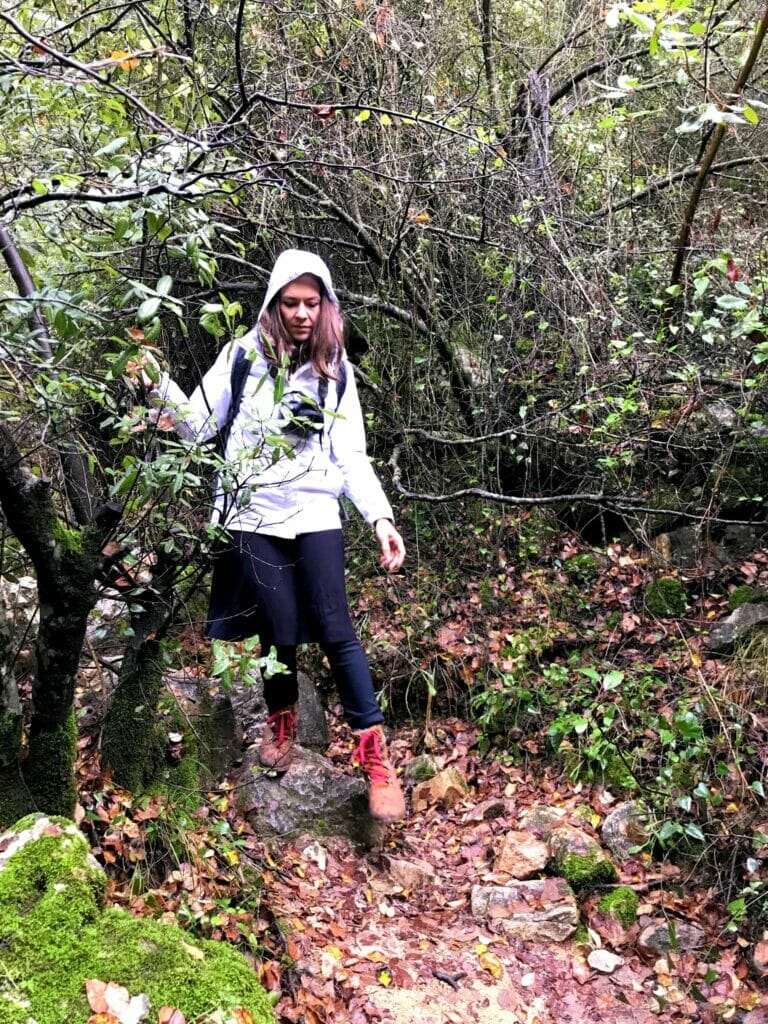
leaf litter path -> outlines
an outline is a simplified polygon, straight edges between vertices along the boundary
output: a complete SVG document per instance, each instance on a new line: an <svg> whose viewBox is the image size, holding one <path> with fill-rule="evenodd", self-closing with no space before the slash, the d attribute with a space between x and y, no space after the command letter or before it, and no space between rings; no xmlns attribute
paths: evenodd
<svg viewBox="0 0 768 1024"><path fill-rule="evenodd" d="M493 878L493 856L505 832L518 828L518 818L535 804L561 808L579 828L598 828L613 799L603 790L568 786L545 771L536 774L476 756L471 729L452 719L432 727L438 743L432 755L439 767L458 767L470 785L468 797L451 808L430 807L385 830L378 848L363 854L341 839L306 839L274 847L265 879L265 902L280 924L285 956L261 965L264 983L283 992L277 1007L279 1021L300 1024L392 1022L399 1024L575 1024L612 1021L621 1024L667 1021L712 1024L719 1020L768 1024L768 1015L749 980L747 964L735 936L724 931L725 916L710 891L684 882L676 867L637 857L624 866L620 882L635 886L640 896L640 924L626 930L596 911L598 895L581 900L582 915L590 929L590 943L555 946L523 942L495 934L469 912L471 886ZM711 944L708 956L676 953L655 961L641 958L635 945L642 921L661 917L674 922L694 921L705 930ZM591 969L585 957L596 944L619 954L622 963L610 976ZM390 745L396 763L408 760L417 735L401 730ZM332 760L348 761L349 747L337 739L327 754Z"/></svg>

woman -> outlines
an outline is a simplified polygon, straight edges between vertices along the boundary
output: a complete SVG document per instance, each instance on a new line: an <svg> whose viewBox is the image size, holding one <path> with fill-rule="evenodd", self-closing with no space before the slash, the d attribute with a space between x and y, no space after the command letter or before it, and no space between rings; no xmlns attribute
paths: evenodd
<svg viewBox="0 0 768 1024"><path fill-rule="evenodd" d="M359 740L352 760L368 775L370 814L382 821L397 821L405 815L404 798L388 755L368 663L351 622L345 590L343 541L337 500L344 492L374 529L381 549L381 564L391 572L403 565L404 543L394 525L392 509L366 455L364 426L355 380L344 351L343 322L328 267L317 254L291 249L277 257L256 326L237 342L227 345L190 399L163 373L152 399L173 413L180 434L202 440L226 431L225 464L217 489L215 518L227 528L228 544L215 558L206 635L232 641L259 634L264 654L273 646L286 670L263 680L269 714L257 756L265 768L282 773L289 767L296 735L296 649L299 642L319 642L329 661L347 719ZM244 384L236 383L237 370L246 356Z"/></svg>

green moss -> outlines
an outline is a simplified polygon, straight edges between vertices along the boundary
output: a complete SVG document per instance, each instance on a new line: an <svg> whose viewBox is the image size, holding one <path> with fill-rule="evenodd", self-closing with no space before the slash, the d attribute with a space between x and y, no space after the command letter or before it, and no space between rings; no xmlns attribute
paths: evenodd
<svg viewBox="0 0 768 1024"><path fill-rule="evenodd" d="M74 712L70 712L64 725L51 731L42 731L30 737L29 755L23 765L23 774L36 808L49 814L72 816L77 798L74 774L77 732Z"/></svg>
<svg viewBox="0 0 768 1024"><path fill-rule="evenodd" d="M610 861L596 853L591 853L584 855L573 853L567 853L558 864L562 876L572 887L576 891L586 891L591 890L602 884L613 884L617 879L617 873L615 867Z"/></svg>
<svg viewBox="0 0 768 1024"><path fill-rule="evenodd" d="M645 590L644 600L646 611L657 617L678 617L684 614L686 606L686 595L685 590L680 580L675 577L662 577L649 583Z"/></svg>
<svg viewBox="0 0 768 1024"><path fill-rule="evenodd" d="M603 779L606 785L615 793L627 793L635 791L638 786L635 776L622 758L617 755L608 755L603 771Z"/></svg>
<svg viewBox="0 0 768 1024"><path fill-rule="evenodd" d="M163 687L158 644L153 641L148 643L145 663L121 679L115 691L104 725L102 750L105 763L112 768L114 781L120 786L133 792L140 792L152 776L157 763L157 706ZM159 655L154 661L152 655Z"/></svg>
<svg viewBox="0 0 768 1024"><path fill-rule="evenodd" d="M31 795L24 781L18 764L13 764L0 768L0 829L8 828L25 815L34 811L34 803Z"/></svg>
<svg viewBox="0 0 768 1024"><path fill-rule="evenodd" d="M598 905L599 910L613 917L626 927L630 927L636 922L639 903L639 898L634 890L625 886L621 886L606 894L600 901Z"/></svg>
<svg viewBox="0 0 768 1024"><path fill-rule="evenodd" d="M84 535L82 531L78 529L66 526L61 520L56 519L53 524L53 535L56 543L66 551L78 554L82 554L84 550Z"/></svg>
<svg viewBox="0 0 768 1024"><path fill-rule="evenodd" d="M194 940L176 926L136 919L119 909L102 910L106 878L102 872L87 862L88 847L84 838L71 823L59 821L58 830L50 827L13 856L0 874L0 946L3 950L3 970L0 974L0 1024L19 1024L33 1019L38 1024L59 1024L86 1019L89 1011L83 982L90 977L124 985L133 996L145 992L155 1009L164 1004L175 1006L191 1021L222 1008L248 1007L258 1024L270 1024L275 1020L267 997L247 963L237 951L223 943Z"/></svg>
<svg viewBox="0 0 768 1024"><path fill-rule="evenodd" d="M766 596L752 586L746 584L736 587L730 594L728 600L728 607L730 611L734 611L743 605L749 603L758 603L766 600Z"/></svg>
<svg viewBox="0 0 768 1024"><path fill-rule="evenodd" d="M421 755L412 759L405 768L405 776L407 780L414 783L418 783L430 780L437 775L437 770L432 759L425 755Z"/></svg>
<svg viewBox="0 0 768 1024"><path fill-rule="evenodd" d="M587 928L583 921L580 921L577 927L577 929L573 937L573 941L580 945L589 945L592 941Z"/></svg>

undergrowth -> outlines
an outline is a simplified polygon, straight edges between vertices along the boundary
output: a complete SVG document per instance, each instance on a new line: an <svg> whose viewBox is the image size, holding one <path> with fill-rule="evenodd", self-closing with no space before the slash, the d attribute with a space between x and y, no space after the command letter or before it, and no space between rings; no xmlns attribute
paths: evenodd
<svg viewBox="0 0 768 1024"><path fill-rule="evenodd" d="M443 542L430 537L430 548L447 552L442 564L418 562L395 580L375 573L363 541L353 543L352 581L359 580L356 608L385 705L396 720L449 713L467 714L479 729L482 752L556 762L570 779L608 788L614 795L640 798L653 811L655 852L684 861L710 876L737 911L746 885L752 904L764 894L750 873L761 842L754 834L764 812L768 742L768 633L756 633L728 660L711 655L704 640L712 622L728 613L729 596L746 578L737 565L685 575L653 564L645 550L617 542L596 550L557 529L553 518L536 511L501 515L488 509L471 529L474 543L466 543L466 524L443 527ZM686 594L674 617L653 615L643 595L650 581L672 578ZM752 584L766 584L768 561L759 552L745 564Z"/></svg>

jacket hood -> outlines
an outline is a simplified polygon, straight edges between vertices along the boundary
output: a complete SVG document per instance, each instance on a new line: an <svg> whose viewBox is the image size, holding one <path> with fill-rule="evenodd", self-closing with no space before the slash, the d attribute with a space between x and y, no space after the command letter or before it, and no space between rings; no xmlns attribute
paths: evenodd
<svg viewBox="0 0 768 1024"><path fill-rule="evenodd" d="M281 253L276 260L270 276L265 297L259 312L259 319L280 290L298 278L306 274L311 274L320 279L331 301L338 307L339 303L333 287L330 271L325 262L317 255L307 251L295 249L288 249Z"/></svg>

